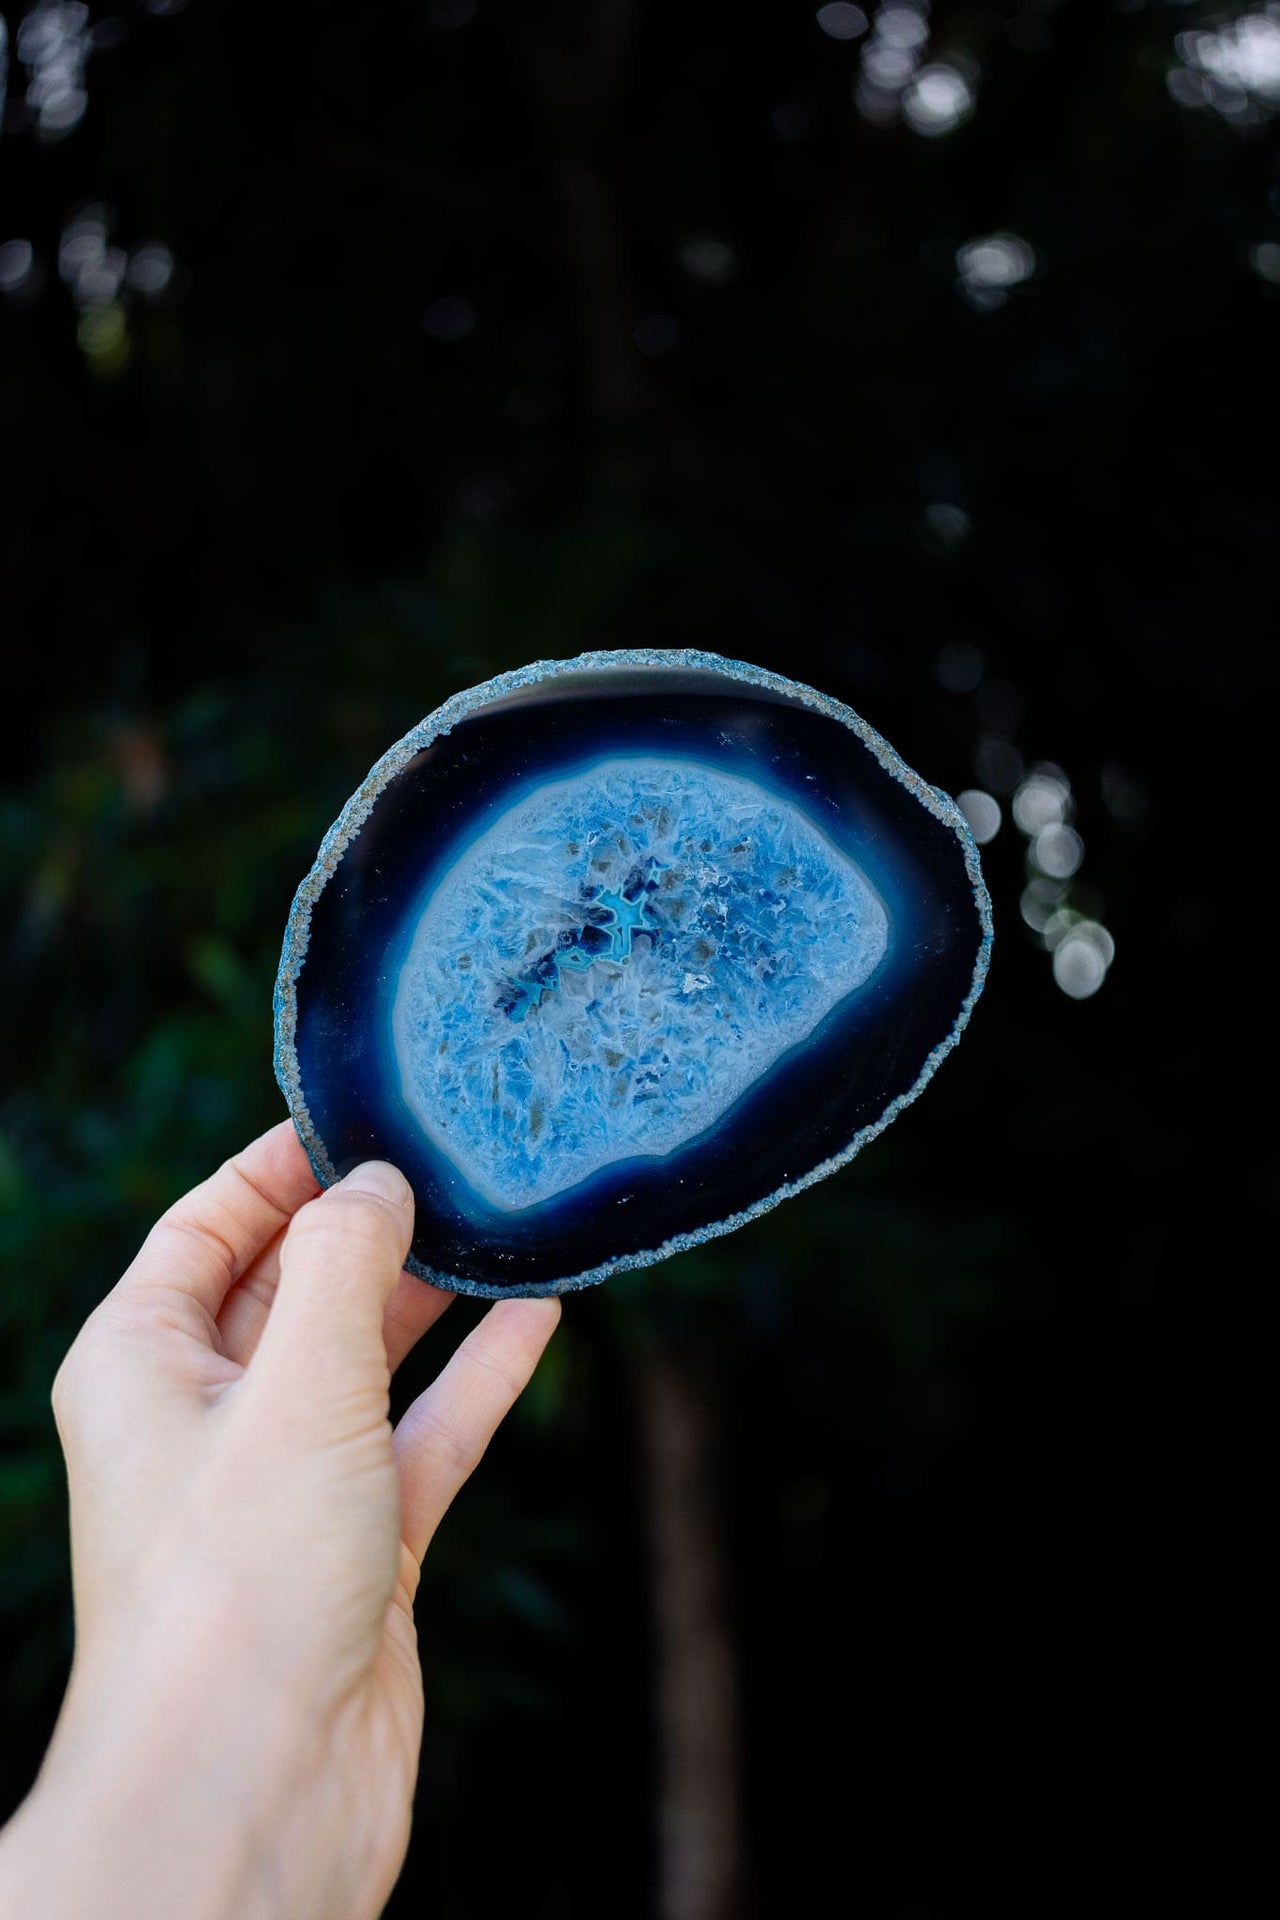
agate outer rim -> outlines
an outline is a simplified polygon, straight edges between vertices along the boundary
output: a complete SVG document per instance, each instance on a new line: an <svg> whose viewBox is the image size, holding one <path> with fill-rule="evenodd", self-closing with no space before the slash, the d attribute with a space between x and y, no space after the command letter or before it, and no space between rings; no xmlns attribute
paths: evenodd
<svg viewBox="0 0 1280 1920"><path fill-rule="evenodd" d="M317 1180L327 1188L341 1178L310 1115L301 1080L296 1049L298 982L305 963L313 908L384 791L417 755L473 714L575 677L583 683L574 692L589 693L592 678L602 692L615 674L627 672L686 678L691 672L722 683L727 680L783 703L807 707L850 729L884 770L954 835L961 851L979 920L981 938L967 994L947 1035L930 1051L914 1083L832 1156L741 1210L648 1248L621 1254L581 1272L546 1282L507 1287L433 1269L410 1251L404 1265L419 1278L442 1289L481 1298L548 1297L581 1290L621 1272L648 1267L735 1231L844 1167L918 1097L962 1035L987 979L993 936L991 903L972 833L955 800L917 774L875 729L844 702L765 668L698 649L597 649L569 659L535 661L455 694L430 713L379 758L323 838L313 864L294 897L286 928L274 994L274 1072Z"/></svg>

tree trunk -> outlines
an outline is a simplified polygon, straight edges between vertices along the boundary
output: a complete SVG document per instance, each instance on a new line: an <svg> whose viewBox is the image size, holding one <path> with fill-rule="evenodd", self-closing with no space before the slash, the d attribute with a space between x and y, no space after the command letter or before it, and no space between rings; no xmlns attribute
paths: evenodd
<svg viewBox="0 0 1280 1920"><path fill-rule="evenodd" d="M659 1782L660 1920L727 1920L741 1912L742 1873L738 1783L738 1738L735 1676L725 1607L721 1549L715 1515L712 1470L712 1424L706 1387L687 1360L655 1349L640 1357L638 1379L646 1467L657 1663Z"/></svg>

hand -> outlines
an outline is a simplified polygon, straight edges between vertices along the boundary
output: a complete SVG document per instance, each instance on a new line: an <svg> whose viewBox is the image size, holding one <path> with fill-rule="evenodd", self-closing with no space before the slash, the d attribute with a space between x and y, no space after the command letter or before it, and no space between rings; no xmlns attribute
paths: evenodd
<svg viewBox="0 0 1280 1920"><path fill-rule="evenodd" d="M491 1309L392 1432L387 1413L391 1373L452 1298L400 1270L412 1236L412 1199L405 1180L386 1163L369 1163L321 1194L291 1124L270 1131L169 1211L75 1341L55 1381L54 1407L69 1472L77 1646L66 1702L38 1783L0 1842L0 1914L140 1920L356 1920L380 1912L405 1857L424 1703L412 1611L421 1562L435 1528L531 1373L559 1317L558 1301L504 1300Z"/></svg>

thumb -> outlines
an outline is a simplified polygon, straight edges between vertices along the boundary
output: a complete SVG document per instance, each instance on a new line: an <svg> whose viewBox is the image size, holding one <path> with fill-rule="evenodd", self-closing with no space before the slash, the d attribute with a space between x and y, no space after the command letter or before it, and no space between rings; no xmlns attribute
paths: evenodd
<svg viewBox="0 0 1280 1920"><path fill-rule="evenodd" d="M369 1161L297 1211L281 1243L279 1284L249 1375L274 1395L295 1389L306 1402L321 1410L366 1388L384 1397L388 1382L388 1364L383 1333L384 1313L403 1266L413 1230L413 1197L406 1179L387 1162Z"/></svg>

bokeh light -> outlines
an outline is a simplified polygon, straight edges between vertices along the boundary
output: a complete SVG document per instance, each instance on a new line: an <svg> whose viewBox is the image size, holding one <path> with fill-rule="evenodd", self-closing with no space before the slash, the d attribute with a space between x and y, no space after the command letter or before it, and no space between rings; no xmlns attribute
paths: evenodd
<svg viewBox="0 0 1280 1920"><path fill-rule="evenodd" d="M81 0L41 0L21 19L17 34L17 53L29 72L25 103L34 116L37 132L47 140L66 134L80 122L86 109L85 69L90 50L89 9Z"/></svg>
<svg viewBox="0 0 1280 1920"><path fill-rule="evenodd" d="M105 206L95 203L81 208L64 227L58 247L58 271L78 307L109 303L115 298L125 273L128 258L120 248L108 248L110 214Z"/></svg>
<svg viewBox="0 0 1280 1920"><path fill-rule="evenodd" d="M952 503L936 502L926 507L922 517L924 535L927 543L936 551L946 553L953 552L966 542L972 531L971 521L964 509Z"/></svg>
<svg viewBox="0 0 1280 1920"><path fill-rule="evenodd" d="M1023 778L1024 763L1022 754L1012 741L998 734L986 734L980 739L974 758L974 769L986 788L998 794L1012 794Z"/></svg>
<svg viewBox="0 0 1280 1920"><path fill-rule="evenodd" d="M707 285L716 286L723 285L733 278L736 268L735 254L728 242L721 237L709 234L691 235L680 242L678 250L680 264L691 279Z"/></svg>
<svg viewBox="0 0 1280 1920"><path fill-rule="evenodd" d="M1114 941L1106 929L1096 922L1081 918L1052 939L1052 969L1055 982L1070 998L1081 1000L1091 997L1102 986L1115 953Z"/></svg>
<svg viewBox="0 0 1280 1920"><path fill-rule="evenodd" d="M113 373L123 366L130 352L126 316L123 308L117 301L92 307L82 315L77 327L77 340L94 370L100 373Z"/></svg>
<svg viewBox="0 0 1280 1920"><path fill-rule="evenodd" d="M984 663L982 653L969 642L950 642L941 649L935 662L935 675L939 683L950 692L958 694L972 693L977 689L983 679Z"/></svg>
<svg viewBox="0 0 1280 1920"><path fill-rule="evenodd" d="M1067 809L1071 803L1071 790L1061 769L1042 763L1019 788L1013 800L1013 816L1024 833L1037 833L1067 817Z"/></svg>
<svg viewBox="0 0 1280 1920"><path fill-rule="evenodd" d="M950 132L963 123L973 111L974 93L969 81L957 66L945 63L933 63L924 67L915 75L903 96L903 114L914 131L927 137L936 137Z"/></svg>
<svg viewBox="0 0 1280 1920"><path fill-rule="evenodd" d="M177 266L171 249L159 241L142 241L130 250L112 239L115 211L103 202L91 200L72 210L64 221L57 246L57 271L79 316L75 337L94 372L105 374L115 373L125 364L130 354L129 311L134 296L153 301L165 295L173 284ZM39 274L29 258L19 288ZM13 269L22 264L22 254L12 255Z"/></svg>
<svg viewBox="0 0 1280 1920"><path fill-rule="evenodd" d="M1181 105L1193 108L1211 107L1228 121L1242 127L1255 125L1280 111L1280 10L1272 4L1203 30L1190 29L1176 34L1174 46L1180 63L1168 71L1169 92Z"/></svg>
<svg viewBox="0 0 1280 1920"><path fill-rule="evenodd" d="M1043 936L1068 891L1066 886L1039 876L1030 879L1024 888L1020 900L1021 918L1034 933Z"/></svg>
<svg viewBox="0 0 1280 1920"><path fill-rule="evenodd" d="M164 244L148 243L135 248L129 256L126 272L127 283L131 289L148 297L158 297L168 288L174 272L174 260L171 252Z"/></svg>
<svg viewBox="0 0 1280 1920"><path fill-rule="evenodd" d="M853 97L862 117L875 125L890 126L900 117L903 92L915 76L928 41L928 0L909 5L902 0L890 0L878 8L863 46Z"/></svg>
<svg viewBox="0 0 1280 1920"><path fill-rule="evenodd" d="M1012 802L1014 822L1027 839L1026 864L1027 878L1020 900L1021 917L1051 955L1053 980L1070 999L1085 1000L1098 991L1115 956L1113 936L1094 915L1073 904L1073 885L1086 855L1083 838L1071 823L1076 809L1070 782L1061 766L1041 761L1018 783Z"/></svg>
<svg viewBox="0 0 1280 1920"><path fill-rule="evenodd" d="M1002 824L1002 810L993 796L979 789L966 789L956 796L957 803L965 817L975 841L979 846L985 845L994 839Z"/></svg>
<svg viewBox="0 0 1280 1920"><path fill-rule="evenodd" d="M1041 872L1054 879L1066 879L1077 872L1083 858L1083 842L1073 828L1057 822L1045 827L1034 836L1030 856Z"/></svg>
<svg viewBox="0 0 1280 1920"><path fill-rule="evenodd" d="M853 41L866 32L869 23L867 16L862 9L843 0L834 0L817 10L816 21L821 30L832 39L843 41Z"/></svg>
<svg viewBox="0 0 1280 1920"><path fill-rule="evenodd" d="M1013 813L1016 824L1026 835L1035 836L1046 828L1066 820L1071 799L1070 787L1060 769L1042 763L1019 788L1013 803Z"/></svg>
<svg viewBox="0 0 1280 1920"><path fill-rule="evenodd" d="M26 284L31 276L34 263L34 252L30 242L22 237L0 243L0 292L11 294L20 291Z"/></svg>
<svg viewBox="0 0 1280 1920"><path fill-rule="evenodd" d="M1036 254L1031 244L1012 232L997 232L967 242L958 249L956 256L960 290L972 305L981 310L989 310L1004 304L1010 290L1030 278L1036 270Z"/></svg>

